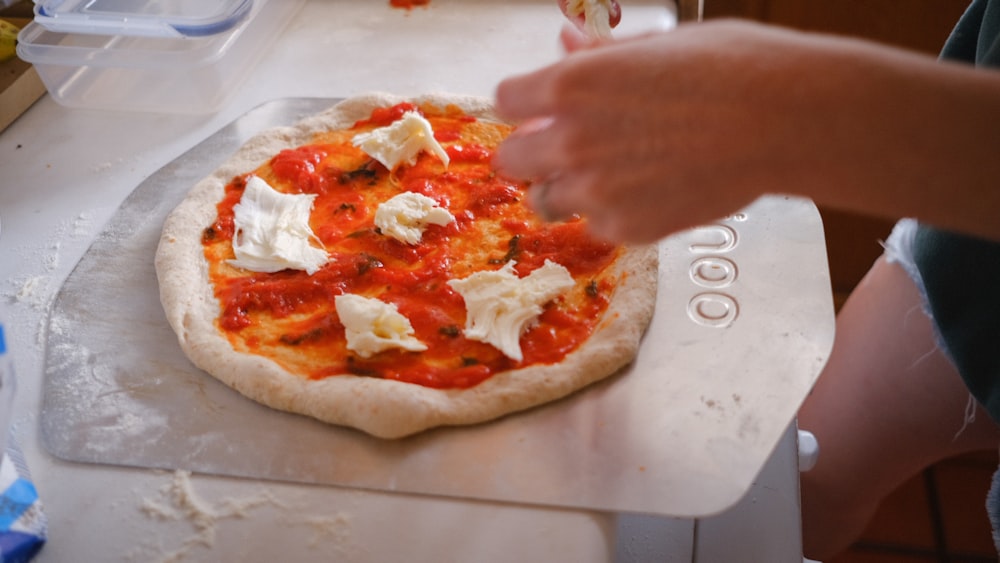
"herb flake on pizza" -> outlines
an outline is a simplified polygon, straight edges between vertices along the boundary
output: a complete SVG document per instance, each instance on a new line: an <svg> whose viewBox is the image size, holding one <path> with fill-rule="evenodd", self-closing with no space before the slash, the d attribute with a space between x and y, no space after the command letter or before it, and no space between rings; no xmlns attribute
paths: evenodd
<svg viewBox="0 0 1000 563"><path fill-rule="evenodd" d="M657 254L654 246L622 247L589 237L584 218L547 224L526 205L528 185L498 176L490 164L493 151L514 128L493 116L488 99L440 95L409 99L377 94L351 98L318 115L255 136L215 172L198 183L165 222L156 257L161 302L183 350L194 364L248 397L276 409L295 412L385 438L399 438L436 426L476 424L560 398L620 370L633 360L655 305Z"/></svg>

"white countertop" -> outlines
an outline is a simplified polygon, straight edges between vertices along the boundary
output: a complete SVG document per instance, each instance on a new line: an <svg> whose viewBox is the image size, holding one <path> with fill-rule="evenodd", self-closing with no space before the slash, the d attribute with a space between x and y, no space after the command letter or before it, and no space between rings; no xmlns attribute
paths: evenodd
<svg viewBox="0 0 1000 563"><path fill-rule="evenodd" d="M49 540L37 561L395 561L727 561L739 552L741 561L794 561L800 557L794 432L790 430L744 501L723 516L698 521L654 518L456 500L66 462L49 455L38 442L38 429L47 311L60 285L124 199L147 177L226 124L265 101L286 97L331 97L380 90L406 95L435 91L491 95L500 78L535 68L559 57L556 37L563 20L553 2L432 0L429 7L404 10L390 8L387 1L310 1L304 6L222 111L207 116L169 115L65 108L46 95L0 135L0 310L19 378L12 432L23 449L49 521ZM672 8L650 2L626 2L622 32L674 25Z"/></svg>

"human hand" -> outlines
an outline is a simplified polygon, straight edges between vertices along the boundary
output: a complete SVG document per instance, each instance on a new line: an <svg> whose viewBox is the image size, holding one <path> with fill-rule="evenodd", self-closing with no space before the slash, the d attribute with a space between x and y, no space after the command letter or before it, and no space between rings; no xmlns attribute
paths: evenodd
<svg viewBox="0 0 1000 563"><path fill-rule="evenodd" d="M577 214L587 217L595 234L614 240L649 242L671 233L717 219L742 207L774 185L775 168L785 165L776 158L799 138L801 101L787 83L797 70L796 57L786 55L798 39L791 33L742 24L726 23L685 25L673 31L602 43L599 48L585 48L580 37L564 29L563 42L570 54L555 65L502 82L497 89L497 109L505 118L525 121L498 150L497 165L502 173L536 182L531 191L537 207L555 219Z"/></svg>
<svg viewBox="0 0 1000 563"><path fill-rule="evenodd" d="M503 81L497 88L496 108L503 117L523 123L497 150L496 163L501 173L536 183L528 193L544 217L560 218L578 214L586 217L595 234L615 241L646 242L729 215L767 192L805 196L826 207L885 218L914 217L942 228L1000 241L1000 191L996 190L1000 161L995 155L996 123L1000 122L1000 72L862 40L800 32L747 22L715 21L681 25L673 30L623 40L587 41L571 28L562 33L568 56L551 66Z"/></svg>

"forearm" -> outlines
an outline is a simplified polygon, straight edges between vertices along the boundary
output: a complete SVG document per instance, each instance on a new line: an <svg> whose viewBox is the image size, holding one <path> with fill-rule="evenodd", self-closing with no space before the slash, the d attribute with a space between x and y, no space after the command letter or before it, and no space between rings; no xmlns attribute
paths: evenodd
<svg viewBox="0 0 1000 563"><path fill-rule="evenodd" d="M546 210L558 216L578 213L588 217L596 233L616 240L647 241L726 215L767 192L803 195L829 207L891 218L911 216L942 227L1000 240L1000 141L1000 70L977 69L865 41L803 33L740 21L682 25L673 31L603 44L599 48L579 50L555 65L500 83L497 110L510 119L545 118L508 139L496 155L501 172L545 183Z"/></svg>
<svg viewBox="0 0 1000 563"><path fill-rule="evenodd" d="M975 68L961 63L939 62L924 56L861 42L838 42L822 60L827 65L824 73L810 73L816 79L802 86L803 104L797 111L815 112L813 119L803 116L801 142L797 146L800 162L788 166L797 178L785 178L790 182L802 182L797 189L824 206L887 217L911 216L933 225L1000 240L1000 70ZM817 49L830 38L815 38Z"/></svg>

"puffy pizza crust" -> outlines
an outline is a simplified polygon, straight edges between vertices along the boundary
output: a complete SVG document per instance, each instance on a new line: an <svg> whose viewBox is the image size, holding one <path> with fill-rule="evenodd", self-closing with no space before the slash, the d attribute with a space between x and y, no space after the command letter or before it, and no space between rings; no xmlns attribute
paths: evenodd
<svg viewBox="0 0 1000 563"><path fill-rule="evenodd" d="M382 438L401 438L436 426L476 424L559 399L596 381L611 376L633 360L654 308L657 284L657 252L655 246L629 247L614 265L619 282L604 317L592 336L560 363L532 366L497 374L469 389L435 389L409 383L343 374L314 382L291 374L265 357L235 351L215 324L221 308L213 293L201 242L202 231L216 219L216 203L222 199L226 184L235 176L255 169L281 150L308 143L316 132L349 127L359 120L370 117L372 109L407 101L443 106L453 104L479 119L499 120L492 112L490 99L439 94L406 99L385 94L369 94L348 99L325 111L289 127L273 128L254 137L212 174L197 183L178 207L166 218L155 260L163 308L185 354L198 367L244 395L271 408L303 414L333 424L352 427Z"/></svg>

